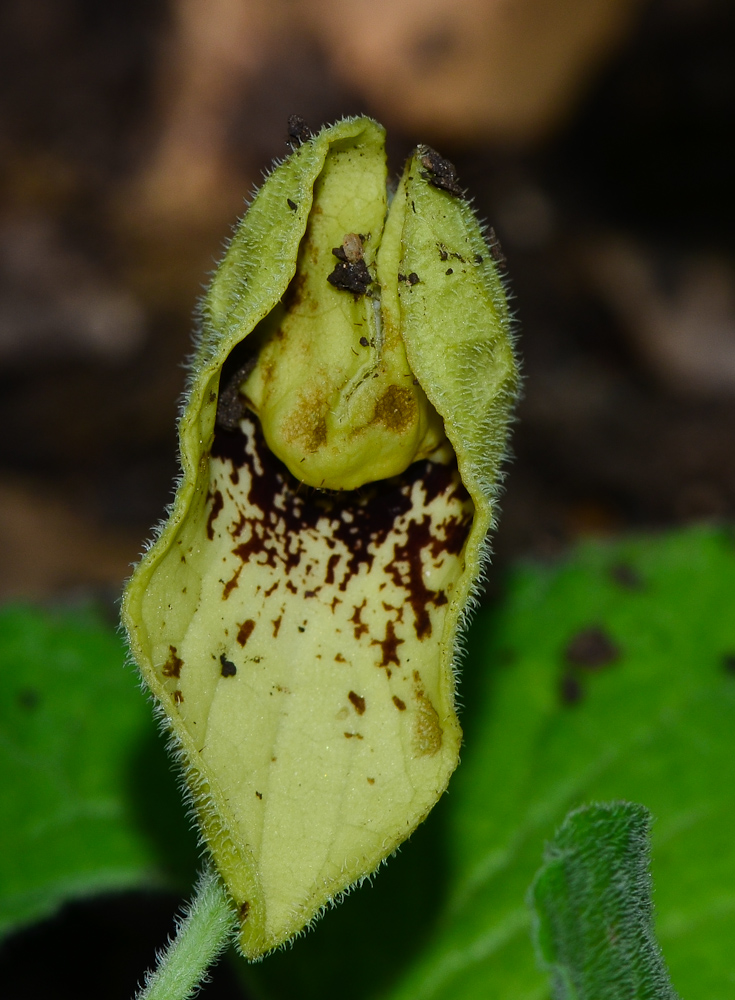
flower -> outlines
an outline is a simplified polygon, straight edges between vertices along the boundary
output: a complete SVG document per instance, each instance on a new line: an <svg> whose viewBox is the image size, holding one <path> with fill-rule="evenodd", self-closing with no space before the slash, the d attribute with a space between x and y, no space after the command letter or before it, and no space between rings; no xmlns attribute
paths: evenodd
<svg viewBox="0 0 735 1000"><path fill-rule="evenodd" d="M292 937L349 886L371 873L423 820L445 788L458 760L461 733L454 705L457 638L481 576L517 378L498 244L485 238L448 162L425 146L414 151L392 198L387 188L383 129L371 119L353 117L302 140L264 182L229 246L203 303L201 334L180 424L181 478L169 517L126 588L123 613L133 654L172 731L205 842L240 912L242 952L256 958Z"/></svg>

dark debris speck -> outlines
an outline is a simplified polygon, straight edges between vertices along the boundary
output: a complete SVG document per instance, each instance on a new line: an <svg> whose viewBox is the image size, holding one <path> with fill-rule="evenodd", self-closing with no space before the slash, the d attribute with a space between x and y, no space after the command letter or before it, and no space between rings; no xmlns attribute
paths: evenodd
<svg viewBox="0 0 735 1000"><path fill-rule="evenodd" d="M582 686L579 680L571 674L565 674L562 678L560 684L560 696L561 700L564 705L574 705L580 702L583 696Z"/></svg>
<svg viewBox="0 0 735 1000"><path fill-rule="evenodd" d="M618 646L604 630L599 625L583 630L574 635L566 647L565 656L568 663L580 668L594 671L613 664L619 660L621 654Z"/></svg>
<svg viewBox="0 0 735 1000"><path fill-rule="evenodd" d="M287 144L294 148L301 145L307 141L312 137L312 131L303 117L294 114L289 116L287 121L288 135Z"/></svg>
<svg viewBox="0 0 735 1000"><path fill-rule="evenodd" d="M641 589L643 582L640 575L633 567L626 563L621 563L613 566L609 571L611 579L622 588L629 590L637 590Z"/></svg>
<svg viewBox="0 0 735 1000"><path fill-rule="evenodd" d="M461 197L464 193L458 182L458 178L455 166L451 162L429 147L423 147L419 157L420 162L425 169L421 173L422 177L435 187Z"/></svg>
<svg viewBox="0 0 735 1000"><path fill-rule="evenodd" d="M327 277L328 282L337 289L351 292L356 295L364 295L372 281L370 274L364 260L350 262L339 259L333 271Z"/></svg>
<svg viewBox="0 0 735 1000"><path fill-rule="evenodd" d="M234 663L226 658L224 654L220 654L221 672L221 677L231 677L236 675L237 669Z"/></svg>
<svg viewBox="0 0 735 1000"><path fill-rule="evenodd" d="M26 710L33 710L39 706L41 699L40 693L36 690L31 688L23 688L18 692L17 699L19 706Z"/></svg>

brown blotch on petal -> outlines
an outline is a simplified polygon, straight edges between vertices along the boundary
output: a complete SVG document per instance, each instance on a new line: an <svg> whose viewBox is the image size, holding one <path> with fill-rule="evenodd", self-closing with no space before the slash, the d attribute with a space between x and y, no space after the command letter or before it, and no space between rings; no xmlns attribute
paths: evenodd
<svg viewBox="0 0 735 1000"><path fill-rule="evenodd" d="M387 429L396 433L402 433L409 429L415 420L416 414L416 403L413 393L409 389L393 385L388 387L376 404L373 417L373 422L383 424Z"/></svg>
<svg viewBox="0 0 735 1000"><path fill-rule="evenodd" d="M355 639L359 639L363 633L367 633L369 631L368 627L361 619L361 614L367 603L367 599L364 598L360 606L354 606L353 614L348 620L354 624L354 635Z"/></svg>
<svg viewBox="0 0 735 1000"><path fill-rule="evenodd" d="M431 756L437 753L442 748L443 734L438 714L430 700L425 694L423 690L417 690L415 694L416 710L414 726L414 747L418 756Z"/></svg>
<svg viewBox="0 0 735 1000"><path fill-rule="evenodd" d="M334 582L334 571L341 558L341 555L337 553L333 553L328 560L325 575L325 585L332 585Z"/></svg>
<svg viewBox="0 0 735 1000"><path fill-rule="evenodd" d="M232 578L224 584L223 588L222 599L225 600L229 599L230 593L239 585L239 578L243 567L242 563L236 570Z"/></svg>
<svg viewBox="0 0 735 1000"><path fill-rule="evenodd" d="M313 454L327 442L327 431L325 415L325 403L319 398L311 400L302 395L299 401L299 405L283 422L281 426L281 433L285 442L290 445L299 447L307 454Z"/></svg>
<svg viewBox="0 0 735 1000"><path fill-rule="evenodd" d="M398 638L396 634L393 621L389 620L386 623L386 632L384 640L371 639L371 645L377 645L381 647L382 654L382 658L378 666L382 667L386 667L391 663L400 667L400 661L397 651L399 645L405 643L405 640Z"/></svg>
<svg viewBox="0 0 735 1000"><path fill-rule="evenodd" d="M304 302L307 283L305 272L298 272L289 285L283 298L284 307L286 311L292 311L298 308ZM282 330L279 328L274 336L279 340L283 340L284 335Z"/></svg>
<svg viewBox="0 0 735 1000"><path fill-rule="evenodd" d="M170 644L169 649L169 656L166 662L162 668L162 676L179 678L183 664L183 660L178 656L176 647Z"/></svg>
<svg viewBox="0 0 735 1000"><path fill-rule="evenodd" d="M224 504L222 495L220 491L216 490L211 496L212 500L212 506L207 519L206 526L206 537L211 541L214 537L214 533L213 524L216 519L223 508Z"/></svg>
<svg viewBox="0 0 735 1000"><path fill-rule="evenodd" d="M407 528L407 539L405 545L395 545L392 561L386 565L386 571L392 578L395 584L406 591L407 598L413 612L416 637L422 640L432 636L432 623L428 608L429 603L437 607L447 603L446 594L442 591L434 591L427 588L424 579L422 552L426 550L431 551L436 542L432 534L431 518L426 514L421 521L411 521ZM469 532L469 523L452 532L452 545L459 544L463 532ZM428 499L430 488L427 484L426 490Z"/></svg>
<svg viewBox="0 0 735 1000"><path fill-rule="evenodd" d="M358 715L364 714L366 707L365 698L352 691L348 692L348 700L350 701Z"/></svg>
<svg viewBox="0 0 735 1000"><path fill-rule="evenodd" d="M391 698L396 708L400 711L406 711L406 705L404 701L397 696L395 695Z"/></svg>
<svg viewBox="0 0 735 1000"><path fill-rule="evenodd" d="M237 642L242 646L245 646L255 627L255 620L249 619L243 622L239 627L237 638Z"/></svg>
<svg viewBox="0 0 735 1000"><path fill-rule="evenodd" d="M248 916L250 908L250 903L247 901L243 901L238 908L238 915L241 922L245 921Z"/></svg>

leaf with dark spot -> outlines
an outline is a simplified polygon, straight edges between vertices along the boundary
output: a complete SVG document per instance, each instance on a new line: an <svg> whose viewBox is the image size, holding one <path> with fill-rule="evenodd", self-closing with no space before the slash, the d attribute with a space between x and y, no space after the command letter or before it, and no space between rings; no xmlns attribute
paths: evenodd
<svg viewBox="0 0 735 1000"><path fill-rule="evenodd" d="M578 632L569 642L565 651L566 660L572 665L592 671L614 664L619 660L621 654L618 646L603 628L596 626Z"/></svg>

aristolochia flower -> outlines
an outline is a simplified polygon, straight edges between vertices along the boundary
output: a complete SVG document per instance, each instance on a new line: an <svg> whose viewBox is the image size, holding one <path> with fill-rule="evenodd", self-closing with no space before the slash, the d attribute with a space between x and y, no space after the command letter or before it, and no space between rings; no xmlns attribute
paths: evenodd
<svg viewBox="0 0 735 1000"><path fill-rule="evenodd" d="M517 376L496 243L486 239L459 187L453 166L425 146L413 152L393 197L387 189L383 129L370 119L357 117L306 137L269 176L241 223L203 303L201 335L180 425L182 476L169 518L128 584L123 611L132 651L174 734L204 838L240 913L242 952L255 958L297 933L335 896L375 869L423 820L445 788L458 759L461 734L454 706L457 636L481 574Z"/></svg>

